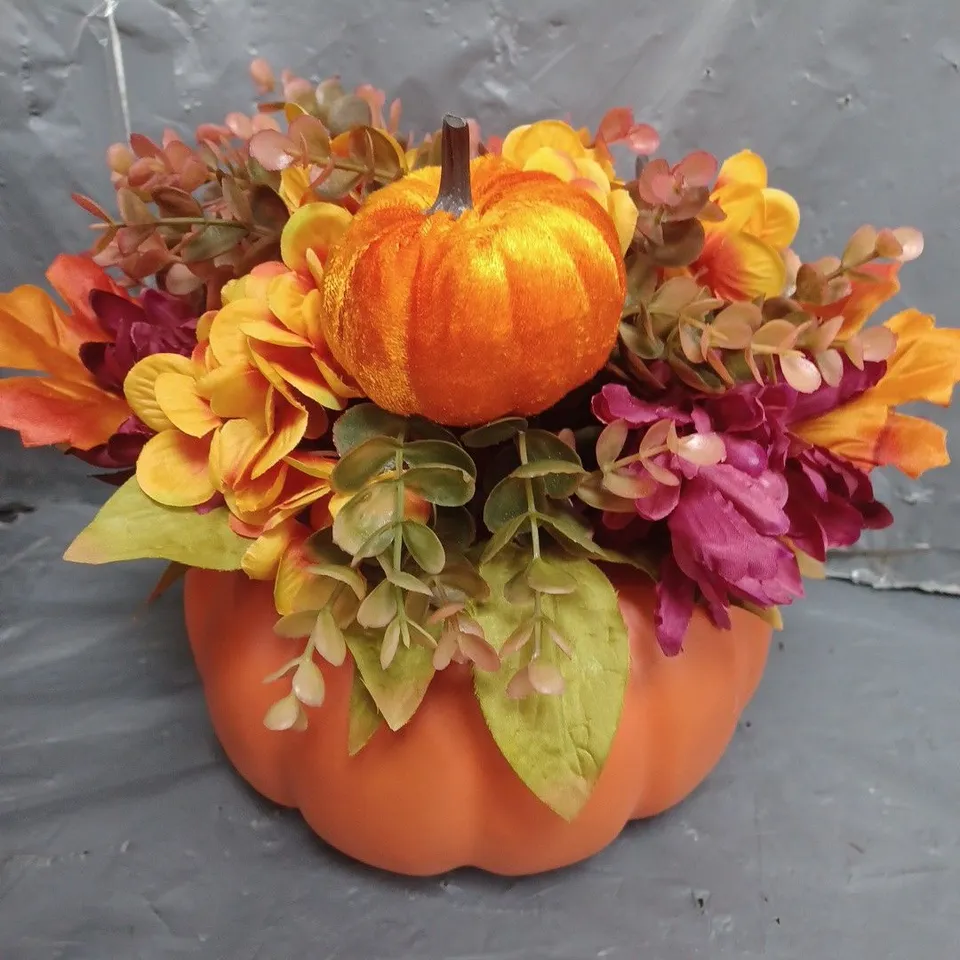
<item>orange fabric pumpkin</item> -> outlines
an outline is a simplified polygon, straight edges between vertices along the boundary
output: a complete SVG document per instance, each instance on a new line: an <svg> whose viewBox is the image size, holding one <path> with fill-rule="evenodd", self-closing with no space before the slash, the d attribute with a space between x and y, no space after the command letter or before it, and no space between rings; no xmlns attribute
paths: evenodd
<svg viewBox="0 0 960 960"><path fill-rule="evenodd" d="M547 409L595 374L607 360L615 342L625 294L625 274L616 229L607 211L583 190L546 173L521 171L492 154L471 163L472 204L452 213L442 206L430 213L431 204L444 200L440 167L422 169L370 195L323 266L321 325L325 339L336 358L371 399L385 409L405 415L419 414L445 425L472 426L512 414L529 416Z"/></svg>
<svg viewBox="0 0 960 960"><path fill-rule="evenodd" d="M695 613L681 655L667 659L657 647L653 626L654 590L646 578L620 570L610 572L631 637L631 669L619 729L594 793L577 819L566 823L528 791L499 753L486 728L466 670L452 667L435 676L416 715L399 733L382 728L356 757L348 757L348 713L353 667L324 668L328 693L304 732L271 732L263 727L263 715L278 694L262 679L291 657L290 643L272 634L276 616L269 584L250 581L242 574L190 570L185 583L185 620L216 734L235 768L256 790L281 805L299 808L313 830L331 845L355 859L404 875L434 875L465 864L503 875L523 875L560 867L587 858L611 842L630 820L659 814L688 795L717 763L762 675L772 631L765 621L735 609L731 632L715 629L701 611Z"/></svg>

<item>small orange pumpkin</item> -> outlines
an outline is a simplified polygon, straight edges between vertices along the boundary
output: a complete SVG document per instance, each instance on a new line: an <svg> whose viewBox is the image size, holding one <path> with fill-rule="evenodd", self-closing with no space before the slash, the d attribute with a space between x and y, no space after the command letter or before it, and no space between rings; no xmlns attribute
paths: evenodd
<svg viewBox="0 0 960 960"><path fill-rule="evenodd" d="M446 118L443 135L444 165L420 170L374 193L366 200L323 266L321 323L324 337L336 358L375 404L398 414L421 416L451 426L475 426L510 414L528 416L544 411L595 374L608 359L616 338L625 292L625 272L616 230L608 212L585 191L546 173L522 171L492 154L470 162L466 124Z"/></svg>
<svg viewBox="0 0 960 960"><path fill-rule="evenodd" d="M615 839L629 820L653 816L679 802L707 776L729 744L739 717L761 679L772 630L763 620L741 610L732 610L733 630L717 630L700 609L695 614L679 657L665 658L656 642L653 623L654 589L644 576L622 570L609 571L630 636L631 666L619 727L597 785L582 812L571 823L556 815L524 786L498 750L485 725L467 670L455 665L435 676L414 718L396 734L382 727L357 756L347 756L352 665L325 669L327 696L304 732L270 732L262 721L277 692L262 680L290 658L290 644L274 635L275 612L270 584L249 580L244 574L190 570L184 587L187 629L216 733L233 766L257 791L281 805L300 809L311 828L331 845L355 859L404 875L433 875L464 865L504 875L524 875L564 866L591 856Z"/></svg>

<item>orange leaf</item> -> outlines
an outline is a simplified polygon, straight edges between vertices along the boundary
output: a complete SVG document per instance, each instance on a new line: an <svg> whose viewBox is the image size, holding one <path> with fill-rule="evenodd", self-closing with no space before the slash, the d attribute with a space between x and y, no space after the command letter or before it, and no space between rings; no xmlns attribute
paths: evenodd
<svg viewBox="0 0 960 960"><path fill-rule="evenodd" d="M129 299L124 290L115 283L106 272L87 255L60 254L55 258L46 272L47 280L73 313L64 323L62 343L78 345L83 342L109 342L110 338L102 329L90 306L90 293L95 290L101 290Z"/></svg>
<svg viewBox="0 0 960 960"><path fill-rule="evenodd" d="M0 378L0 426L19 432L24 445L30 447L62 444L86 451L106 442L131 413L122 398L102 390L92 384L87 385L49 378L31 377Z"/></svg>
<svg viewBox="0 0 960 960"><path fill-rule="evenodd" d="M870 459L876 466L894 466L910 477L916 479L929 469L946 466L951 462L946 447L946 430L926 420L893 412L889 416L885 427L878 438Z"/></svg>

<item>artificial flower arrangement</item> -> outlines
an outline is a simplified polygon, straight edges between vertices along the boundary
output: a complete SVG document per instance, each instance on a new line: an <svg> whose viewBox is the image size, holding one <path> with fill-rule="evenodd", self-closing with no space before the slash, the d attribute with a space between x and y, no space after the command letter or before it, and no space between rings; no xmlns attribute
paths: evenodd
<svg viewBox="0 0 960 960"><path fill-rule="evenodd" d="M946 405L960 374L960 335L912 308L872 327L866 320L899 291L899 267L922 252L915 229L858 229L838 255L804 263L792 250L800 213L793 197L769 185L764 160L747 150L723 161L697 151L674 164L657 157L658 135L625 108L610 109L594 132L548 118L484 139L475 123L448 116L438 132L420 139L401 131L400 105L367 85L348 93L336 77L315 85L285 72L281 98L198 128L192 146L169 130L159 144L139 134L107 151L118 212L76 195L98 233L90 252L57 256L46 275L60 302L29 283L0 297L0 366L29 373L0 380L0 425L18 431L25 446L54 446L94 466L117 489L64 555L83 564L158 557L170 562L157 591L183 576L187 627L218 738L244 778L277 803L300 808L318 834L353 856L398 872L424 875L468 863L508 875L542 870L584 858L610 842L630 819L655 814L688 795L719 759L760 677L779 609L803 595L803 577L819 576L827 553L893 521L870 485L873 468L893 465L912 477L948 462L943 430L896 408L915 399ZM256 60L250 72L265 95L278 86L268 65ZM630 178L617 174L615 154L633 158Z"/></svg>

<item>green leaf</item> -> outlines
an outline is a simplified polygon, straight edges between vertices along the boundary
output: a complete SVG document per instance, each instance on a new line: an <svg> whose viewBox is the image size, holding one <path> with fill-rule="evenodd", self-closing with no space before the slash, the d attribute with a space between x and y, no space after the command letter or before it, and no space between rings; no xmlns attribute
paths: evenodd
<svg viewBox="0 0 960 960"><path fill-rule="evenodd" d="M512 471L511 476L522 479L530 479L547 477L557 475L584 475L585 471L580 466L566 461L550 460L539 460L523 464Z"/></svg>
<svg viewBox="0 0 960 960"><path fill-rule="evenodd" d="M564 564L552 562L541 556L533 559L526 571L526 581L530 588L541 594L562 595L574 593L578 587L576 579L564 568Z"/></svg>
<svg viewBox="0 0 960 960"><path fill-rule="evenodd" d="M355 493L360 490L382 471L386 466L394 461L400 444L387 437L376 436L362 442L348 452L335 466L331 475L331 484L336 492L343 494Z"/></svg>
<svg viewBox="0 0 960 960"><path fill-rule="evenodd" d="M337 546L333 539L333 527L327 527L310 535L305 542L304 550L308 558L317 563L324 564L344 565L350 562L351 556Z"/></svg>
<svg viewBox="0 0 960 960"><path fill-rule="evenodd" d="M457 445L458 441L455 434L445 427L419 416L413 416L408 421L409 427L408 436L415 440L430 440L441 441Z"/></svg>
<svg viewBox="0 0 960 960"><path fill-rule="evenodd" d="M472 499L475 491L475 478L468 472L458 467L448 466L444 464L430 464L414 467L404 472L403 479L406 487L429 502L438 506L453 507L463 506Z"/></svg>
<svg viewBox="0 0 960 960"><path fill-rule="evenodd" d="M408 521L403 524L403 539L413 559L425 573L433 575L439 574L443 570L446 560L445 551L442 543L433 530L422 524Z"/></svg>
<svg viewBox="0 0 960 960"><path fill-rule="evenodd" d="M472 546L476 539L476 524L473 517L468 508L462 507L456 508L441 508L437 510L433 526L435 532L442 542L453 548L465 550Z"/></svg>
<svg viewBox="0 0 960 960"><path fill-rule="evenodd" d="M542 479L543 487L550 498L563 499L573 495L580 483L584 472L579 455L556 435L544 430L535 429L525 432L527 458L530 463L541 461L561 461L577 467L577 471L567 475L555 471Z"/></svg>
<svg viewBox="0 0 960 960"><path fill-rule="evenodd" d="M348 738L348 755L352 757L359 753L367 744L379 728L383 722L375 702L365 687L359 671L354 670L349 707Z"/></svg>
<svg viewBox="0 0 960 960"><path fill-rule="evenodd" d="M393 522L389 522L377 530L357 550L354 557L354 562L378 556L391 547L398 533L398 525Z"/></svg>
<svg viewBox="0 0 960 960"><path fill-rule="evenodd" d="M365 686L390 729L396 731L403 727L411 718L422 701L433 676L432 651L422 646L399 647L389 667L385 671L380 664L381 635L370 631L352 632L347 637L347 642Z"/></svg>
<svg viewBox="0 0 960 960"><path fill-rule="evenodd" d="M101 508L91 523L78 535L65 552L64 559L71 562L97 564L149 558L159 558L193 567L224 571L240 569L242 557L253 542L234 533L229 526L229 512L221 507L201 515L193 507L179 508L160 505L144 494L134 476L121 486Z"/></svg>
<svg viewBox="0 0 960 960"><path fill-rule="evenodd" d="M465 446L476 449L495 446L508 441L527 428L527 422L524 418L507 417L466 432L461 439Z"/></svg>
<svg viewBox="0 0 960 960"><path fill-rule="evenodd" d="M397 438L405 431L407 424L403 418L383 410L371 403L361 403L347 409L337 417L333 427L333 440L338 453L343 456L363 442L374 437L383 436Z"/></svg>
<svg viewBox="0 0 960 960"><path fill-rule="evenodd" d="M323 564L307 567L307 571L315 575L335 580L348 586L356 596L358 600L362 601L366 593L366 582L362 575L351 567L337 564Z"/></svg>
<svg viewBox="0 0 960 960"><path fill-rule="evenodd" d="M573 820L589 798L606 761L619 722L629 670L629 647L626 627L619 610L616 592L604 574L590 561L569 559L562 566L579 584L575 595L542 598L543 610L569 640L575 656L568 660L552 642L544 645L541 659L558 667L565 681L565 693L555 696L534 695L517 701L506 697L506 687L515 671L526 662L526 649L508 660L498 673L475 672L476 693L488 727L504 758L533 793L565 820ZM493 590L490 601L469 607L489 642L498 650L520 625L526 613L503 600L503 585L523 567L526 558L522 551L505 553L483 571Z"/></svg>
<svg viewBox="0 0 960 960"><path fill-rule="evenodd" d="M378 482L364 489L352 497L338 513L333 526L333 539L338 546L352 556L356 557L361 548L385 527L393 523L396 507L396 493L395 482Z"/></svg>
<svg viewBox="0 0 960 960"><path fill-rule="evenodd" d="M204 227L187 241L181 249L181 258L184 263L193 263L210 260L230 251L242 240L247 236L247 231L238 227L216 224Z"/></svg>
<svg viewBox="0 0 960 960"><path fill-rule="evenodd" d="M486 545L481 558L481 563L486 563L494 559L513 539L527 520L527 515L523 514L509 520L498 528Z"/></svg>
<svg viewBox="0 0 960 960"><path fill-rule="evenodd" d="M528 509L526 484L523 480L509 476L499 482L488 495L484 508L483 517L484 523L491 533L495 532L502 526L518 517L526 514Z"/></svg>
<svg viewBox="0 0 960 960"><path fill-rule="evenodd" d="M538 511L537 518L541 525L541 529L570 554L577 557L587 557L604 562L627 565L644 572L656 579L656 569L649 558L639 551L629 554L603 547L594 542L592 530L572 513L565 512L561 510Z"/></svg>
<svg viewBox="0 0 960 960"><path fill-rule="evenodd" d="M357 620L361 626L371 629L384 629L397 614L397 603L395 585L385 579L371 591L361 604L357 612Z"/></svg>
<svg viewBox="0 0 960 960"><path fill-rule="evenodd" d="M434 465L441 465L459 468L475 479L477 475L476 465L469 453L456 443L452 443L433 440L421 440L405 444L403 450L403 458L411 467Z"/></svg>
<svg viewBox="0 0 960 960"><path fill-rule="evenodd" d="M420 594L424 596L432 596L432 591L428 585L414 575L402 570L395 569L391 563L387 561L382 555L379 559L384 570L387 580L395 586L407 592Z"/></svg>

